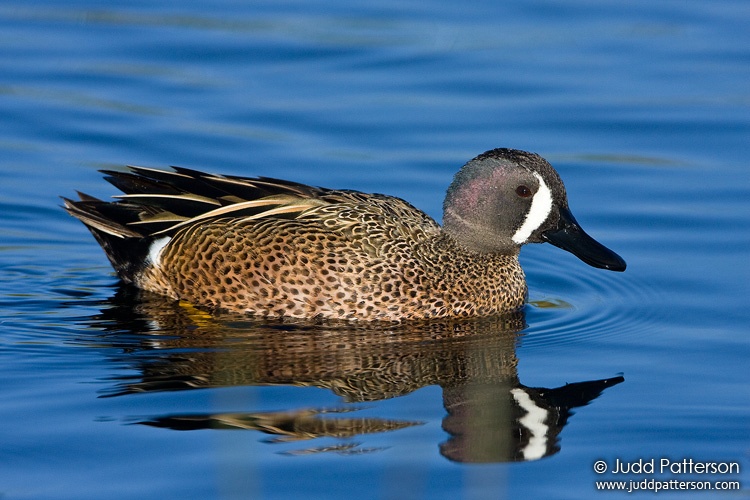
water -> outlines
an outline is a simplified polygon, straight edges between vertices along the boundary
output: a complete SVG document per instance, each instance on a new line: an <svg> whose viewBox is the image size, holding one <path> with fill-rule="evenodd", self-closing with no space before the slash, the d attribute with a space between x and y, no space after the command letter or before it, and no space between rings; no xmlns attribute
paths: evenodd
<svg viewBox="0 0 750 500"><path fill-rule="evenodd" d="M739 481L747 494L750 446L747 361L750 201L746 160L750 123L750 8L743 2L516 2L504 4L309 2L268 3L202 2L105 4L86 0L75 2L5 2L0 9L0 322L0 492L6 498L387 498L596 498L596 479L698 479ZM500 145L535 151L552 161L565 180L574 213L589 233L625 257L630 267L623 275L593 269L548 244L522 251L532 301L521 317L406 328L333 328L217 316L136 295L119 286L98 246L82 226L59 209L59 197L79 190L103 197L115 194L95 170L130 164L189 167L236 175L265 175L402 196L439 220L443 193L456 169L475 154ZM722 475L594 474L593 463L661 459L739 462L740 473ZM530 400L548 412L540 429ZM738 492L713 492L711 498L734 497Z"/></svg>

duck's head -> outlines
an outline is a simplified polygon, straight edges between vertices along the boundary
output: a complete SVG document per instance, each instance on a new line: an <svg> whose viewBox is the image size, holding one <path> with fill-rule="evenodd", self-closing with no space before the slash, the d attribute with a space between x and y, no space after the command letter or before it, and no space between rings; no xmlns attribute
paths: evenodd
<svg viewBox="0 0 750 500"><path fill-rule="evenodd" d="M617 271L624 271L627 265L622 258L586 234L575 219L569 208L564 185L554 168L539 155L511 149L494 149L478 156L462 167L449 187L444 204L444 230L468 249L481 252L516 254L522 244L548 242L572 253L590 266Z"/></svg>

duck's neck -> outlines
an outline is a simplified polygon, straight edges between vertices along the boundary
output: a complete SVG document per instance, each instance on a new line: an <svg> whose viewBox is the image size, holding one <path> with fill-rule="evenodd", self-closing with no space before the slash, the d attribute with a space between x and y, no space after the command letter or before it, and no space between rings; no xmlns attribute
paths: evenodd
<svg viewBox="0 0 750 500"><path fill-rule="evenodd" d="M493 233L487 228L478 223L464 218L457 212L449 206L445 208L443 218L443 231L448 235L455 240L456 243L468 251L487 254L518 255L520 248L514 242L509 239L505 239Z"/></svg>
<svg viewBox="0 0 750 500"><path fill-rule="evenodd" d="M502 313L522 307L526 300L527 288L524 274L518 259L518 249L511 254L475 251L463 245L449 233L444 231L425 246L424 258L425 268L430 268L435 271L427 273L431 276L429 285L437 293L444 295L447 303L458 304L473 311L472 315L490 315Z"/></svg>

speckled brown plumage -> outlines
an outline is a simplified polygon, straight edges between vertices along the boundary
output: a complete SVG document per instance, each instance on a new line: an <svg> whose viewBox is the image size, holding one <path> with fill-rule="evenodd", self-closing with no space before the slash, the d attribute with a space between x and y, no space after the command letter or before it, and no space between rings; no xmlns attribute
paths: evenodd
<svg viewBox="0 0 750 500"><path fill-rule="evenodd" d="M138 283L141 287L207 306L268 316L321 317L342 319L393 320L412 318L489 315L520 307L524 301L526 290L521 268L514 257L497 255L489 257L459 252L455 243L434 226L413 228L392 216L381 219L381 225L390 229L378 235L370 233L366 239L355 235L366 232L367 221L353 221L338 227L327 227L324 220L311 216L310 220L268 220L241 222L235 219L223 219L187 228L175 237L162 255L162 272L171 288L163 289L162 280L147 278Z"/></svg>
<svg viewBox="0 0 750 500"><path fill-rule="evenodd" d="M468 163L451 188L446 208L446 229L402 199L383 195L318 188L275 179L220 176L175 167L173 172L134 167L128 172L107 172L109 181L126 193L113 204L82 194L80 201L65 200L66 210L86 224L107 253L120 278L141 288L205 307L264 316L398 321L402 320L494 315L522 307L527 293L525 279L517 258L520 244L511 240L531 209L532 196L549 185L555 187L558 205L568 207L561 181L550 165L538 156L512 150L493 150ZM559 226L557 211L549 214L537 232L529 231L528 242L542 241L544 228ZM486 210L505 210L519 213L499 214L500 223L488 222ZM490 209L481 203L489 196ZM472 165L476 172L464 172Z"/></svg>

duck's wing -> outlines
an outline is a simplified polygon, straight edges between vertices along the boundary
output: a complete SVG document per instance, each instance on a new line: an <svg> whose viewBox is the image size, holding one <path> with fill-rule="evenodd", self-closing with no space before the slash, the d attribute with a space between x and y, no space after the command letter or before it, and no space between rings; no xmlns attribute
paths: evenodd
<svg viewBox="0 0 750 500"><path fill-rule="evenodd" d="M423 230L438 229L437 223L421 211L399 198L355 191L327 189L269 177L245 177L211 174L180 167L172 167L172 171L130 166L128 171L103 170L106 180L123 192L115 202L107 202L79 192L79 200L64 199L64 208L94 232L121 239L159 237L173 234L181 228L210 219L228 218L244 221L272 218L289 219L319 219L332 229L338 225L348 225L354 220L386 218L399 220L406 226L418 226Z"/></svg>

